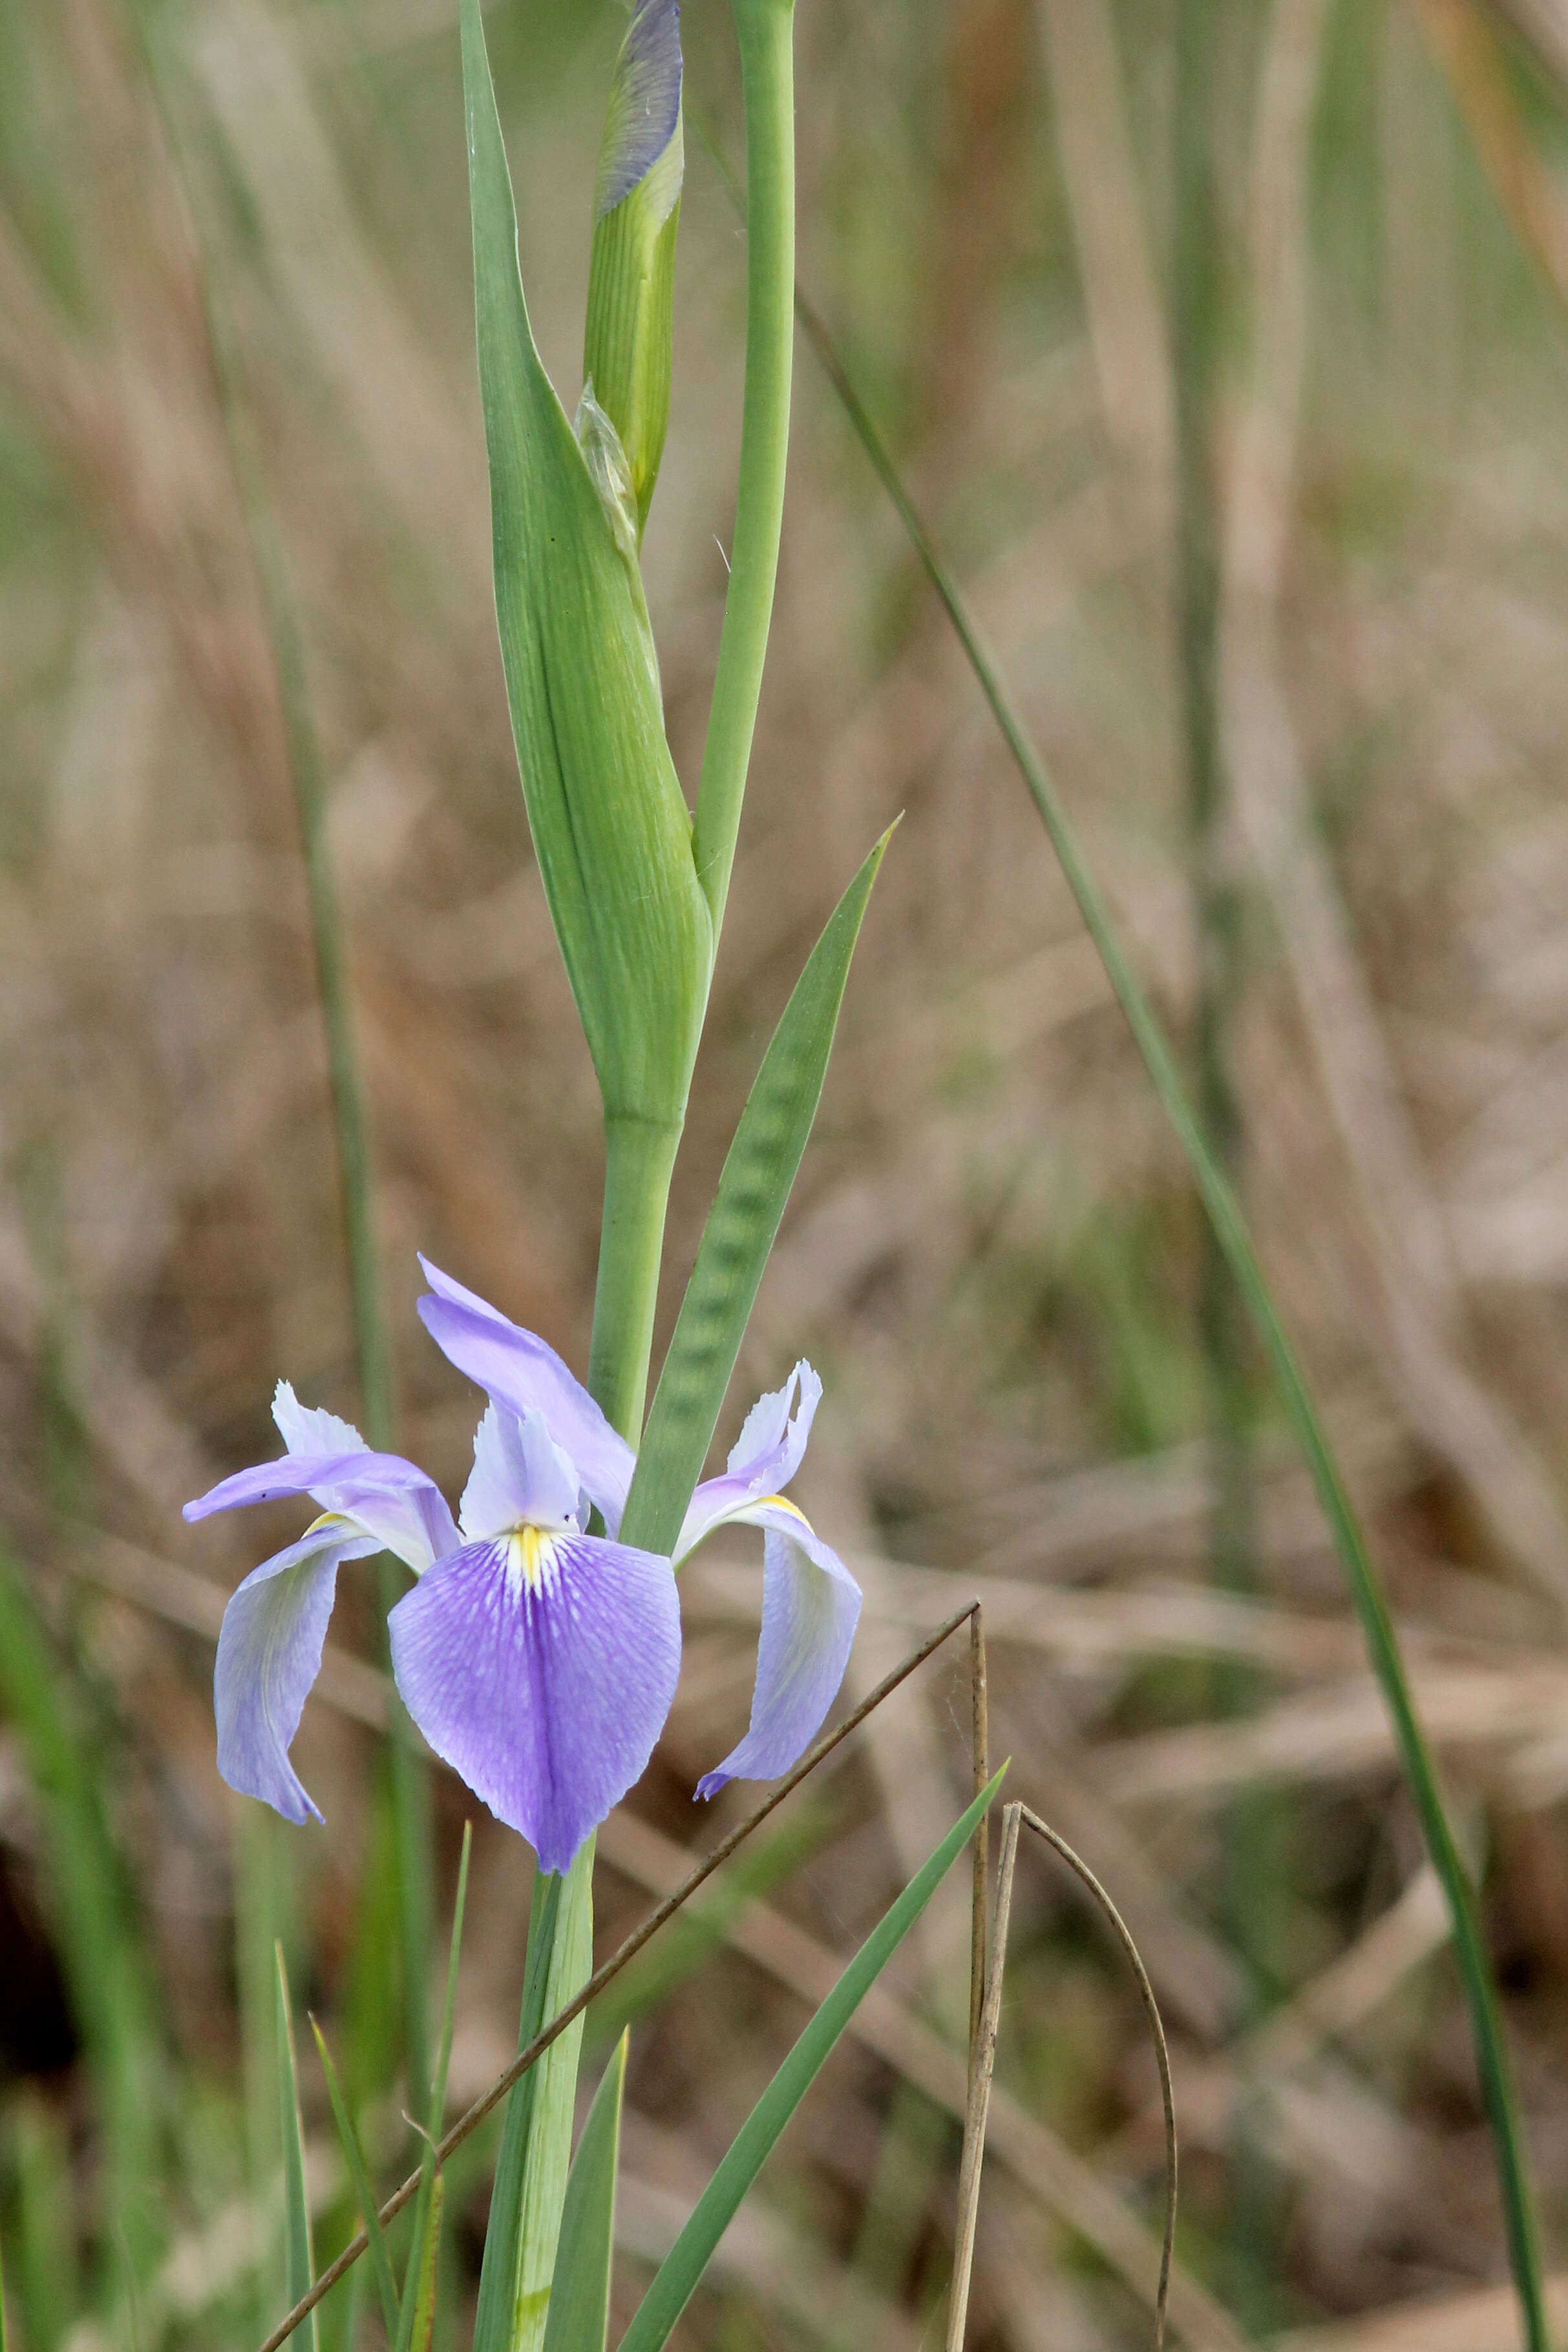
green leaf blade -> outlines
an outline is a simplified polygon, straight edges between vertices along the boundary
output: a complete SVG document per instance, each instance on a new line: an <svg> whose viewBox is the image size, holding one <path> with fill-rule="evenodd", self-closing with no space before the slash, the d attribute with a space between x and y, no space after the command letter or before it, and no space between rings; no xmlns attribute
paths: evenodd
<svg viewBox="0 0 1568 2352"><path fill-rule="evenodd" d="M287 1971L280 1941L275 1945L279 2102L284 2168L287 2291L290 2305L301 2300L314 2283L314 2265L306 2180L304 2136ZM317 2313L313 2307L306 2324L310 2352L319 2352Z"/></svg>
<svg viewBox="0 0 1568 2352"><path fill-rule="evenodd" d="M622 2032L595 2096L569 2175L542 2352L605 2352L614 2242L615 2210L628 2032Z"/></svg>
<svg viewBox="0 0 1568 2352"><path fill-rule="evenodd" d="M345 2101L334 2063L319 2024L313 2016L309 2020L327 2084L330 2103L360 2212L369 2241L371 2260L389 2337L395 2337L398 2327L399 2307L395 2281L362 2145Z"/></svg>
<svg viewBox="0 0 1568 2352"><path fill-rule="evenodd" d="M856 941L891 828L872 848L825 927L774 1032L729 1151L655 1395L622 1523L622 1539L660 1553L672 1550L712 1436L755 1296L815 1118Z"/></svg>
<svg viewBox="0 0 1568 2352"><path fill-rule="evenodd" d="M521 2263L523 2181L539 2074L537 2066L522 2075L509 2097L486 2234L472 2352L508 2352ZM563 1883L559 1875L535 1873L519 2034L520 2049L535 2039L543 2023L548 1980Z"/></svg>
<svg viewBox="0 0 1568 2352"><path fill-rule="evenodd" d="M738 2134L658 2273L622 2339L619 2352L660 2352L744 2196L858 2007L993 1801L1007 1768L1005 1764L973 1801L886 1914L813 2017Z"/></svg>

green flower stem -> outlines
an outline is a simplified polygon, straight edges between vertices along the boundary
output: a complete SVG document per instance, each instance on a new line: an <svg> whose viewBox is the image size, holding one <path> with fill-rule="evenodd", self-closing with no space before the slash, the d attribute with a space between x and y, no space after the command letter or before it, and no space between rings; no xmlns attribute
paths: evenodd
<svg viewBox="0 0 1568 2352"><path fill-rule="evenodd" d="M681 1127L633 1118L605 1118L606 1166L601 1239L587 1387L613 1425L636 1448L641 1433L668 1192Z"/></svg>
<svg viewBox="0 0 1568 2352"><path fill-rule="evenodd" d="M680 1129L643 1120L606 1119L606 1176L588 1387L614 1425L635 1447L640 1440L668 1192ZM541 2352L564 2203L583 2025L580 2019L550 2048L536 2071L519 2206L516 2285L509 2352ZM582 1990L593 1966L592 1880L595 1842L588 1840L562 1885L551 1952L544 2016L553 2016ZM532 1901L539 1902L547 1880L536 1870Z"/></svg>
<svg viewBox="0 0 1568 2352"><path fill-rule="evenodd" d="M802 297L797 299L803 324L942 605L1039 815L1192 1172L1216 1236L1270 1362L1333 1538L1395 1734L1403 1767L1448 1906L1496 2162L1510 2263L1530 2352L1550 2352L1533 2200L1522 2150L1516 2098L1476 1895L1449 1824L1432 1756L1415 1710L1394 1627L1367 1543L1293 1342L1281 1319L1236 1193L1211 1153L1161 1024L1122 948L1111 918L1052 783L978 635L962 594L924 529L881 436L851 383L822 321Z"/></svg>
<svg viewBox="0 0 1568 2352"><path fill-rule="evenodd" d="M730 580L694 829L694 856L717 941L728 892L771 619L779 549L787 453L794 323L794 209L793 0L733 0L742 72L748 155L748 320L741 460ZM667 1206L679 1125L607 1118L605 1190L588 1386L611 1422L635 1446L640 1440ZM523 2170L517 2298L510 2352L537 2352L542 2339L565 2189L580 2030L574 2026L542 2063ZM552 2013L580 1989L592 1967L592 1841L564 1882L552 1954L548 2010Z"/></svg>
<svg viewBox="0 0 1568 2352"><path fill-rule="evenodd" d="M747 334L741 458L730 576L695 821L696 867L713 919L715 950L728 893L773 607L781 531L788 441L794 324L795 188L792 0L731 0L741 54L747 146Z"/></svg>

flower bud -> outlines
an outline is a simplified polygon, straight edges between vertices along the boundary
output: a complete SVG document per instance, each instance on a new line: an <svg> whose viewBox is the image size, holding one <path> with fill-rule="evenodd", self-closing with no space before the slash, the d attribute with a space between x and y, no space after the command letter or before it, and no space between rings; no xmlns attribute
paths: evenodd
<svg viewBox="0 0 1568 2352"><path fill-rule="evenodd" d="M626 452L637 508L639 539L647 516L666 436L670 394L674 258L683 170L679 0L638 0L616 68L597 181L585 335L584 371Z"/></svg>

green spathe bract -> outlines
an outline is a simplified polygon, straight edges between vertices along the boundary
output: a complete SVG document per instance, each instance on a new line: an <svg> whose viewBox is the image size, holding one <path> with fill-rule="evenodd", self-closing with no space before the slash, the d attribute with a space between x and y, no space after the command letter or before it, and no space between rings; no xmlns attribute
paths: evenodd
<svg viewBox="0 0 1568 2352"><path fill-rule="evenodd" d="M693 864L690 822L666 739L642 586L533 344L518 264L515 213L477 0L462 0L462 46L470 172L479 362L491 484L496 604L514 735L536 853L565 964L600 1083L607 1119L678 1128L682 1118L711 966L711 923Z"/></svg>

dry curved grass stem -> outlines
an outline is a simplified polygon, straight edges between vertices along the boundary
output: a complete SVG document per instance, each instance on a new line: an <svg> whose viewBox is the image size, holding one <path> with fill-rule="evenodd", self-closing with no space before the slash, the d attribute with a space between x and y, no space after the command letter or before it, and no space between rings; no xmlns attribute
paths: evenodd
<svg viewBox="0 0 1568 2352"><path fill-rule="evenodd" d="M1178 2156L1173 2096L1167 2043L1152 1983L1133 1938L1113 1900L1091 1869L1058 1832L1023 1803L1014 1801L1004 1808L991 1960L970 2083L961 2168L957 2229L945 2352L962 2352L966 2321L986 2122L998 2032L1008 1924L1020 1828L1026 1825L1051 1846L1076 1874L1110 1925L1131 1968L1151 2029L1159 2073L1163 2111L1165 2151L1165 2217L1159 2276L1154 2299L1154 2352L1160 2352L1163 2343L1177 2207Z"/></svg>

